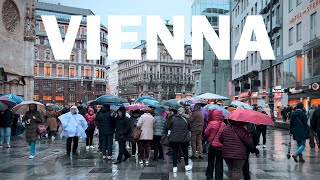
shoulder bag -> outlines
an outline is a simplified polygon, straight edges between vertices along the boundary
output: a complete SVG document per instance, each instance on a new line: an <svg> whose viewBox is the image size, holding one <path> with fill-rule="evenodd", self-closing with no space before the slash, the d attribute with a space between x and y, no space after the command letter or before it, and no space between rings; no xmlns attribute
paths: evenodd
<svg viewBox="0 0 320 180"><path fill-rule="evenodd" d="M207 140L204 145L204 149L203 147L204 152L208 154L210 150L212 143L214 140L216 136L219 132L220 129L222 125L222 123L221 123L219 128L217 132L214 136L211 141ZM215 148L218 149L222 149L220 148Z"/></svg>
<svg viewBox="0 0 320 180"><path fill-rule="evenodd" d="M303 124L297 115L297 118L300 123L304 129L305 130L306 138L307 139L309 139L311 135L309 134L311 133L310 128L308 124L304 125Z"/></svg>

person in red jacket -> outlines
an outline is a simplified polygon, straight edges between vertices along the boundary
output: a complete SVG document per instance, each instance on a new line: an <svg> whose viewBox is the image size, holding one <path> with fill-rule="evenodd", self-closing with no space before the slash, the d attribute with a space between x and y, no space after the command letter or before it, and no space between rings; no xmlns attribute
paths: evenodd
<svg viewBox="0 0 320 180"><path fill-rule="evenodd" d="M94 147L92 143L95 129L96 127L96 121L95 123L96 114L94 113L94 109L90 108L89 107L87 115L86 113L84 117L86 119L88 126L88 128L86 130L86 136L87 134L86 143L86 150L88 151L90 149L94 149Z"/></svg>
<svg viewBox="0 0 320 180"><path fill-rule="evenodd" d="M223 144L220 143L219 139L222 132L226 125L223 121L224 120L223 116L223 112L220 110L213 110L209 112L208 121L210 122L205 130L205 135L211 143L211 146L208 155L208 164L205 175L206 175L207 179L208 180L212 180L213 178L213 173L215 167L215 179L218 180L223 180L223 165L222 150Z"/></svg>
<svg viewBox="0 0 320 180"><path fill-rule="evenodd" d="M246 159L248 158L247 153L247 148L249 149L253 149L254 147L253 139L250 135L248 131L244 126L246 123L229 120L230 124L226 126L222 132L220 137L219 139L220 141L223 145L222 152L222 156L224 159L228 167L228 179L231 180L239 180L240 178L241 171L245 162Z"/></svg>

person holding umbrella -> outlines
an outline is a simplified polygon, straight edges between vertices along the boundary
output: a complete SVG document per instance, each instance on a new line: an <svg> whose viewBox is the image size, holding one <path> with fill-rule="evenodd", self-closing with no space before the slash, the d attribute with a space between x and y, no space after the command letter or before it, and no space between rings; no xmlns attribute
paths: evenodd
<svg viewBox="0 0 320 180"><path fill-rule="evenodd" d="M76 106L72 106L69 112L58 117L61 121L62 125L62 128L61 137L66 137L67 139L66 146L67 156L70 156L72 141L73 143L72 154L75 156L79 155L77 153L78 143L79 137L84 138L86 138L86 135L85 130L86 130L88 126L86 121L84 117L80 114L79 115L79 111Z"/></svg>
<svg viewBox="0 0 320 180"><path fill-rule="evenodd" d="M0 112L0 148L3 147L3 143L5 139L7 144L7 146L5 147L10 148L10 143L11 129L13 122L14 118L14 114L12 112L9 108L6 108L6 109Z"/></svg>
<svg viewBox="0 0 320 180"><path fill-rule="evenodd" d="M40 123L44 122L44 118L42 114L37 110L37 105L35 104L29 104L29 110L26 112L24 117L23 118L24 123L25 121L26 127L25 133L26 135L26 141L29 143L30 147L30 154L29 159L34 159L36 151L36 142L38 139L38 137L37 128Z"/></svg>

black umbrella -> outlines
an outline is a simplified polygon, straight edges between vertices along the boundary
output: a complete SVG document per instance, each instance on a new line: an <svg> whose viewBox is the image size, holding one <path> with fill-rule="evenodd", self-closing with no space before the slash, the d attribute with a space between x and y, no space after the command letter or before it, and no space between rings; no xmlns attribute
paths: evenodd
<svg viewBox="0 0 320 180"><path fill-rule="evenodd" d="M100 96L102 97L98 97L98 98L89 104L94 105L104 105L106 104L118 106L128 102L127 100L116 96Z"/></svg>

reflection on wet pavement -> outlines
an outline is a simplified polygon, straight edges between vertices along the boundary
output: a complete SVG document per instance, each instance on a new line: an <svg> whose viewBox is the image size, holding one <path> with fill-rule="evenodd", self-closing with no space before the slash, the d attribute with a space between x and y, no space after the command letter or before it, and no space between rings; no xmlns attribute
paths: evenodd
<svg viewBox="0 0 320 180"><path fill-rule="evenodd" d="M72 159L65 156L65 140L56 140L52 142L51 140L43 141L37 143L37 157L33 160L28 160L29 148L22 137L13 138L12 144L12 148L8 149L4 148L0 150L0 180L13 179L11 180L28 179L36 180L39 179L79 179L83 180L104 179L116 180L135 179L156 179L160 180L175 179L193 179L205 180L205 172L207 164L206 159L190 161L193 166L192 172L185 172L183 167L179 165L177 174L172 174L172 164L168 161L151 161L148 166L139 165L136 159L132 158L129 160L118 165L114 165L110 162L102 160L102 156L95 150L86 152L84 143L80 143L79 153L79 157ZM286 159L289 138L289 134L288 130L269 128L267 138L267 148L260 151L260 156L251 155L250 160L250 171L253 179L289 179L320 180L320 161L318 148L314 149L310 149L308 142L304 155L306 163L302 164L295 164L292 159ZM296 143L293 141L292 153L296 151ZM226 179L227 168L225 165L224 174L224 178ZM115 145L114 152L114 156L117 156L117 148ZM98 140L95 139L96 145Z"/></svg>

